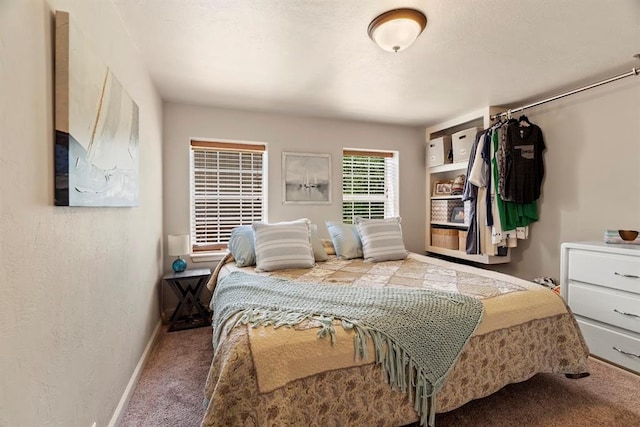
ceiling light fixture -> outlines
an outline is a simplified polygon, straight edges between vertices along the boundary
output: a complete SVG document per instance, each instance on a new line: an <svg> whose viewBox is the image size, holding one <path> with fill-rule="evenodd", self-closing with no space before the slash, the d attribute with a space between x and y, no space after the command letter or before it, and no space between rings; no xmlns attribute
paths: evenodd
<svg viewBox="0 0 640 427"><path fill-rule="evenodd" d="M368 34L372 40L376 42L383 50L391 52L398 52L407 48L413 43L425 28L427 23L427 17L421 12L415 9L403 8L389 11L377 16L370 24L368 28Z"/></svg>

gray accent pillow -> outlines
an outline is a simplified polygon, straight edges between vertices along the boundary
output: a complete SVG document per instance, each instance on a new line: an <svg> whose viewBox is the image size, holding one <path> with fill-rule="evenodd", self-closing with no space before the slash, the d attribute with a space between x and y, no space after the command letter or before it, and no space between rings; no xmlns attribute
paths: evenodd
<svg viewBox="0 0 640 427"><path fill-rule="evenodd" d="M234 228L231 233L228 245L229 250L234 258L237 266L240 267L253 266L256 262L254 240L254 232L251 225L242 225Z"/></svg>
<svg viewBox="0 0 640 427"><path fill-rule="evenodd" d="M403 240L400 217L383 219L374 219L356 218L356 226L362 242L363 250L365 261L375 262L404 259L408 256L408 252L405 247Z"/></svg>
<svg viewBox="0 0 640 427"><path fill-rule="evenodd" d="M325 223L333 244L337 256L344 259L362 258L363 254L362 249L362 244L355 225L349 224L345 224L340 222L326 221Z"/></svg>
<svg viewBox="0 0 640 427"><path fill-rule="evenodd" d="M310 226L308 218L294 221L269 224L262 222L257 222L252 225L255 237L256 269L260 271L271 271L283 269L304 268L312 268L315 263L310 237Z"/></svg>

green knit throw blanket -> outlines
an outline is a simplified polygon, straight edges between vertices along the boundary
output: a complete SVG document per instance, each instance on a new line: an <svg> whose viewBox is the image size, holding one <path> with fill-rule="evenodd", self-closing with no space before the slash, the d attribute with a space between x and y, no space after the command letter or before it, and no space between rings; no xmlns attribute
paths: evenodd
<svg viewBox="0 0 640 427"><path fill-rule="evenodd" d="M482 302L472 297L436 290L396 288L369 288L295 282L268 276L261 276L239 272L232 272L218 283L211 301L214 331L213 344L215 350L222 333L227 334L234 326L250 324L254 327L271 325L275 327L296 325L306 320L316 320L322 324L317 336L327 336L335 343L334 319L339 320L345 330L354 329L355 359L368 358L367 341L372 338L375 349L375 361L382 367L388 381L394 389L407 393L420 417L421 425L433 426L435 421L435 396L465 345L480 322L483 312Z"/></svg>

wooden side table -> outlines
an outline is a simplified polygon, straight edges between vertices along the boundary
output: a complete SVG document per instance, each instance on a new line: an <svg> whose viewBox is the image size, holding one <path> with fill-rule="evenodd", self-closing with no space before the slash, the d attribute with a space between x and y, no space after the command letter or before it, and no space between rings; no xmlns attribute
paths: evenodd
<svg viewBox="0 0 640 427"><path fill-rule="evenodd" d="M211 270L208 267L203 269L189 269L178 273L172 272L165 275L163 279L173 291L178 299L178 304L170 319L170 323L168 329L169 332L211 325L211 312L200 302L200 296L211 274Z"/></svg>

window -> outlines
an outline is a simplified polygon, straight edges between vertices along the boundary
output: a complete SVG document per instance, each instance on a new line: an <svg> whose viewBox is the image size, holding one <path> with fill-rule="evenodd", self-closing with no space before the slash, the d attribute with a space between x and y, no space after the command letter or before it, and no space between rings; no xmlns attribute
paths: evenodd
<svg viewBox="0 0 640 427"><path fill-rule="evenodd" d="M250 224L263 218L265 194L265 179L264 145L199 141L191 140L191 238L193 252L226 249L231 231L236 226Z"/></svg>
<svg viewBox="0 0 640 427"><path fill-rule="evenodd" d="M373 219L380 219L399 215L398 188L398 152L361 151L357 150L345 149L343 153L343 216L343 223L353 223L353 219L357 216Z"/></svg>

